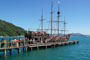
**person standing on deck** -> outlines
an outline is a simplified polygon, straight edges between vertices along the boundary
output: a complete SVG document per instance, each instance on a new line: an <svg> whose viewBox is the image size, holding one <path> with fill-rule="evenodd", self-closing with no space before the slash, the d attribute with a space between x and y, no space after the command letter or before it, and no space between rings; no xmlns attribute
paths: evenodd
<svg viewBox="0 0 90 60"><path fill-rule="evenodd" d="M25 41L30 44L31 42L32 44L32 35L31 37L32 33L31 35L32 32L26 32L25 35Z"/></svg>

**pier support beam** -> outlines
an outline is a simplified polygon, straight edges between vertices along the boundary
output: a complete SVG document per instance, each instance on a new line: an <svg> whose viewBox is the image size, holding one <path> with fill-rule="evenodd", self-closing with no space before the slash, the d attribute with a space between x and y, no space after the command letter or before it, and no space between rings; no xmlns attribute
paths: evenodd
<svg viewBox="0 0 90 60"><path fill-rule="evenodd" d="M26 51L25 44L25 40L23 40L23 52L25 48Z"/></svg>
<svg viewBox="0 0 90 60"><path fill-rule="evenodd" d="M27 46L25 49L27 53Z"/></svg>
<svg viewBox="0 0 90 60"><path fill-rule="evenodd" d="M39 47L37 45L37 50L39 50Z"/></svg>
<svg viewBox="0 0 90 60"><path fill-rule="evenodd" d="M31 52L33 48L31 46Z"/></svg>
<svg viewBox="0 0 90 60"><path fill-rule="evenodd" d="M47 50L47 46L46 44L46 48Z"/></svg>
<svg viewBox="0 0 90 60"><path fill-rule="evenodd" d="M37 44L37 50L39 50L39 46Z"/></svg>
<svg viewBox="0 0 90 60"><path fill-rule="evenodd" d="M4 51L4 56L8 55L7 54L6 48Z"/></svg>
<svg viewBox="0 0 90 60"><path fill-rule="evenodd" d="M54 43L54 49L55 47L56 43L55 45Z"/></svg>
<svg viewBox="0 0 90 60"><path fill-rule="evenodd" d="M23 50L24 52L24 48L23 46Z"/></svg>
<svg viewBox="0 0 90 60"><path fill-rule="evenodd" d="M47 43L46 45L46 50L47 48Z"/></svg>
<svg viewBox="0 0 90 60"><path fill-rule="evenodd" d="M20 48L16 49L18 50L18 54L20 54Z"/></svg>
<svg viewBox="0 0 90 60"><path fill-rule="evenodd" d="M10 55L12 55L12 49L10 49L9 52Z"/></svg>

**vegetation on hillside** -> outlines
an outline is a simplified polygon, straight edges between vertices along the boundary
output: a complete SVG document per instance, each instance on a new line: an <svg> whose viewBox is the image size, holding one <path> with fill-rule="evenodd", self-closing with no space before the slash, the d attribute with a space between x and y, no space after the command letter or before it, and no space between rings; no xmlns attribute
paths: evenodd
<svg viewBox="0 0 90 60"><path fill-rule="evenodd" d="M11 23L7 22L3 20L0 20L0 36L15 36L24 35L25 34L25 30L23 28L16 26Z"/></svg>

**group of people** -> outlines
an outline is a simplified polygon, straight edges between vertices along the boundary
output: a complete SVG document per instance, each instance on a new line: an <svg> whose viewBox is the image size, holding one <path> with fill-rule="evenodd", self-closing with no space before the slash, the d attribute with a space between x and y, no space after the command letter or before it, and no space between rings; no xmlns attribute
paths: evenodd
<svg viewBox="0 0 90 60"><path fill-rule="evenodd" d="M34 43L36 40L36 42L38 41L41 42L45 42L43 43L48 42L57 42L55 41L60 42L64 42L69 40L70 36L71 35L58 36L51 35L53 36L51 36L45 32L34 32L30 33L26 33L25 36L26 40L31 40L32 44L34 39Z"/></svg>
<svg viewBox="0 0 90 60"><path fill-rule="evenodd" d="M44 40L50 35L45 32L30 32L32 33L27 32L25 35L26 41L30 40L32 42L30 43L40 42L44 42Z"/></svg>

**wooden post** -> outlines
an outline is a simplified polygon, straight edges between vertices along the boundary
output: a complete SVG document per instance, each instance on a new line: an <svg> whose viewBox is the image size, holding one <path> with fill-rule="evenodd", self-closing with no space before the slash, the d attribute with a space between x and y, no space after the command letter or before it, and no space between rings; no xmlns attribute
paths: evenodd
<svg viewBox="0 0 90 60"><path fill-rule="evenodd" d="M4 41L4 48L5 48L4 52L4 56L8 55L7 54L6 47L7 49L6 45L7 43L5 39Z"/></svg>
<svg viewBox="0 0 90 60"><path fill-rule="evenodd" d="M20 54L20 48L16 49L18 50L18 54Z"/></svg>
<svg viewBox="0 0 90 60"><path fill-rule="evenodd" d="M39 50L39 47L37 43L37 50Z"/></svg>
<svg viewBox="0 0 90 60"><path fill-rule="evenodd" d="M10 39L8 44L10 45L7 47L11 48L12 44L10 41ZM12 53L12 49L10 49L9 52L10 56Z"/></svg>
<svg viewBox="0 0 90 60"><path fill-rule="evenodd" d="M37 50L39 50L39 47L37 45Z"/></svg>
<svg viewBox="0 0 90 60"><path fill-rule="evenodd" d="M27 53L27 46L25 49Z"/></svg>
<svg viewBox="0 0 90 60"><path fill-rule="evenodd" d="M47 44L48 44L46 39L45 41L45 45L47 50Z"/></svg>
<svg viewBox="0 0 90 60"><path fill-rule="evenodd" d="M24 52L24 48L23 46L23 50Z"/></svg>
<svg viewBox="0 0 90 60"><path fill-rule="evenodd" d="M7 56L4 56L4 60L7 60Z"/></svg>
<svg viewBox="0 0 90 60"><path fill-rule="evenodd" d="M12 53L12 49L10 49L9 52L10 56Z"/></svg>
<svg viewBox="0 0 90 60"><path fill-rule="evenodd" d="M23 50L24 52L25 44L25 40L23 40Z"/></svg>
<svg viewBox="0 0 90 60"><path fill-rule="evenodd" d="M46 48L47 50L47 46L46 44Z"/></svg>
<svg viewBox="0 0 90 60"><path fill-rule="evenodd" d="M33 48L31 46L31 52Z"/></svg>
<svg viewBox="0 0 90 60"><path fill-rule="evenodd" d="M4 56L8 55L7 54L6 48L4 51Z"/></svg>
<svg viewBox="0 0 90 60"><path fill-rule="evenodd" d="M46 50L47 48L47 42L45 46L46 46Z"/></svg>

